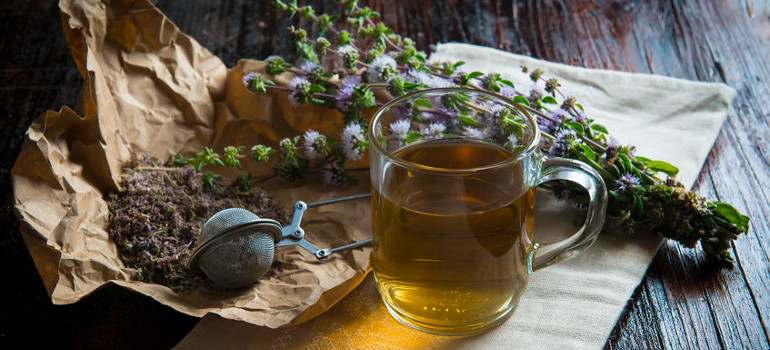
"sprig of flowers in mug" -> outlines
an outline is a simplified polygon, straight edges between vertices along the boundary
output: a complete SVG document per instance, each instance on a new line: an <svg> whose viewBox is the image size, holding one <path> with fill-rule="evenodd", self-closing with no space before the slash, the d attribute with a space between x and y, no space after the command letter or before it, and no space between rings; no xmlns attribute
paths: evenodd
<svg viewBox="0 0 770 350"><path fill-rule="evenodd" d="M247 153L257 162L266 163L274 152L281 157L272 168L275 174L289 180L301 179L309 170L320 170L326 182L338 187L351 179L345 167L346 162L360 159L368 149L362 111L380 106L388 100L421 89L459 87L495 92L519 104L536 117L543 136L541 148L546 155L581 160L594 168L602 175L610 194L608 214L621 222L629 233L639 224L691 248L699 242L708 255L726 261L734 261L729 251L732 241L749 229L749 218L727 203L709 200L684 188L676 179L679 169L671 164L637 155L635 146L622 144L608 133L607 129L593 120L575 97L565 95L558 80L545 77L542 70L522 67L522 72L528 74L532 85L523 90L496 73L467 72L462 69L464 62L429 62L425 53L417 49L411 39L398 35L378 20L379 14L353 0L337 0L343 7L342 16L317 15L311 7L275 0L275 6L293 16L299 15L313 23L318 36L311 39L306 29L289 27L296 40L298 65L292 65L277 55L266 59L265 74L251 71L242 80L247 89L255 93L284 92L293 105L315 104L338 109L344 116L346 126L338 137L323 135L314 130L280 141L278 152L265 145L225 148L223 161L212 160L212 151L208 149L192 158L178 157L179 164L192 164L198 168L207 165L239 165L238 158ZM402 119L390 125L390 135L405 143L427 138L444 137L460 132L483 139L493 139L504 145L512 145L520 126L514 116L500 113L493 106L482 114L464 113L456 106L463 101L426 101L413 104L410 108L435 109L435 118L427 120ZM553 190L579 204L586 200L579 191L572 191L569 184L553 186ZM283 74L294 74L288 87L278 86L270 79ZM237 179L245 189L250 179L246 175ZM417 115L405 109L404 116ZM351 30L336 28L339 23Z"/></svg>

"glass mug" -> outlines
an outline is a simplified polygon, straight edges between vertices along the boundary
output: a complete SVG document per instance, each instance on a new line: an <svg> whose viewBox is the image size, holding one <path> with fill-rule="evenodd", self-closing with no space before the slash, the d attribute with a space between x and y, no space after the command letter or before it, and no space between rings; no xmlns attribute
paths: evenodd
<svg viewBox="0 0 770 350"><path fill-rule="evenodd" d="M541 135L535 119L520 105L497 94L462 88L424 90L396 98L380 108L371 120L367 135L370 146L370 167L372 186L373 251L370 260L378 290L389 312L400 322L415 329L437 334L460 335L479 333L504 322L512 313L533 271L576 255L594 242L603 226L606 211L607 193L601 177L595 170L581 162L565 159L544 157L539 147ZM538 244L532 235L536 185L553 180L566 180L584 187L590 196L585 224L573 235L559 242Z"/></svg>

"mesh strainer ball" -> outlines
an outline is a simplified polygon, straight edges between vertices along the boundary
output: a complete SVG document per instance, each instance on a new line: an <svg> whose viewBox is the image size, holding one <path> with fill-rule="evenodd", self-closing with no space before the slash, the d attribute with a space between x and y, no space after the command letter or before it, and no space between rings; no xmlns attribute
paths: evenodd
<svg viewBox="0 0 770 350"><path fill-rule="evenodd" d="M196 248L191 257L190 268L194 274L203 275L215 284L225 288L240 288L254 284L268 271L274 259L275 243L281 239L281 226L276 220L262 219L255 214L247 210L239 208L231 208L220 211L205 222Z"/></svg>

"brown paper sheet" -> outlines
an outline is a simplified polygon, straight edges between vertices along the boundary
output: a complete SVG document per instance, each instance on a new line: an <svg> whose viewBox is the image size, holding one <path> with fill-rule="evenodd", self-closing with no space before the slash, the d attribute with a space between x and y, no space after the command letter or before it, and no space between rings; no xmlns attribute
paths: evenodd
<svg viewBox="0 0 770 350"><path fill-rule="evenodd" d="M227 145L277 144L282 137L295 136L310 127L324 133L336 133L342 129L342 118L329 110L291 107L284 94L253 96L241 85L242 72L264 69L264 62L242 61L231 71L214 55L183 33L147 0L97 1L62 0L60 6L65 37L85 82L75 109L64 107L59 112L48 111L30 126L23 148L12 170L16 212L21 222L22 235L54 304L71 304L110 282L146 295L181 312L199 317L209 313L273 328L305 322L328 309L361 282L367 273L369 248L350 250L321 262L297 247L278 248L275 260L282 262L282 271L246 291L225 293L203 288L178 295L165 286L135 281L135 270L124 266L107 232L108 209L102 194L119 189L120 170L133 154L147 154L166 159L180 152L194 153L211 144L217 152ZM335 246L370 237L369 202L361 200L308 210L303 224L308 240L323 248ZM264 182L261 186L287 206L300 199L308 202L368 191L368 173L361 172L359 185L334 190L315 181L291 184L278 179ZM246 168L256 174L269 174L269 167L246 163ZM284 76L277 83L288 83Z"/></svg>

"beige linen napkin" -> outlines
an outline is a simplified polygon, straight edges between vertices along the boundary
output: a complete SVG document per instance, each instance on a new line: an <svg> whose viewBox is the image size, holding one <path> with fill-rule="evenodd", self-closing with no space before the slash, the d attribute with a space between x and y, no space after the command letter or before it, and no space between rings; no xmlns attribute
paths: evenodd
<svg viewBox="0 0 770 350"><path fill-rule="evenodd" d="M631 294L639 283L662 239L645 231L631 236L613 229L606 229L595 244L578 257L534 273L517 309L511 319L490 332L472 337L444 337L422 333L400 325L387 314L370 278L326 314L298 327L275 330L222 319L216 316L206 316L180 344L178 348L238 348L275 349L314 348L337 349L361 348L374 349L434 348L503 349L597 349L603 346ZM587 69L552 63L487 48L463 44L443 44L431 58L439 60L466 61L465 70L496 71L512 79L519 90L528 91L532 82L519 70L521 65L543 69L547 77L557 77L563 85L562 90L577 97L586 108L589 116L604 124L621 143L638 145L638 155L668 161L680 167L680 180L689 187L694 182L726 116L736 91L724 85L686 81L659 76ZM542 234L563 235L574 232L574 227L561 218L572 216L562 214L564 205L542 194L538 195L535 237L543 239Z"/></svg>

